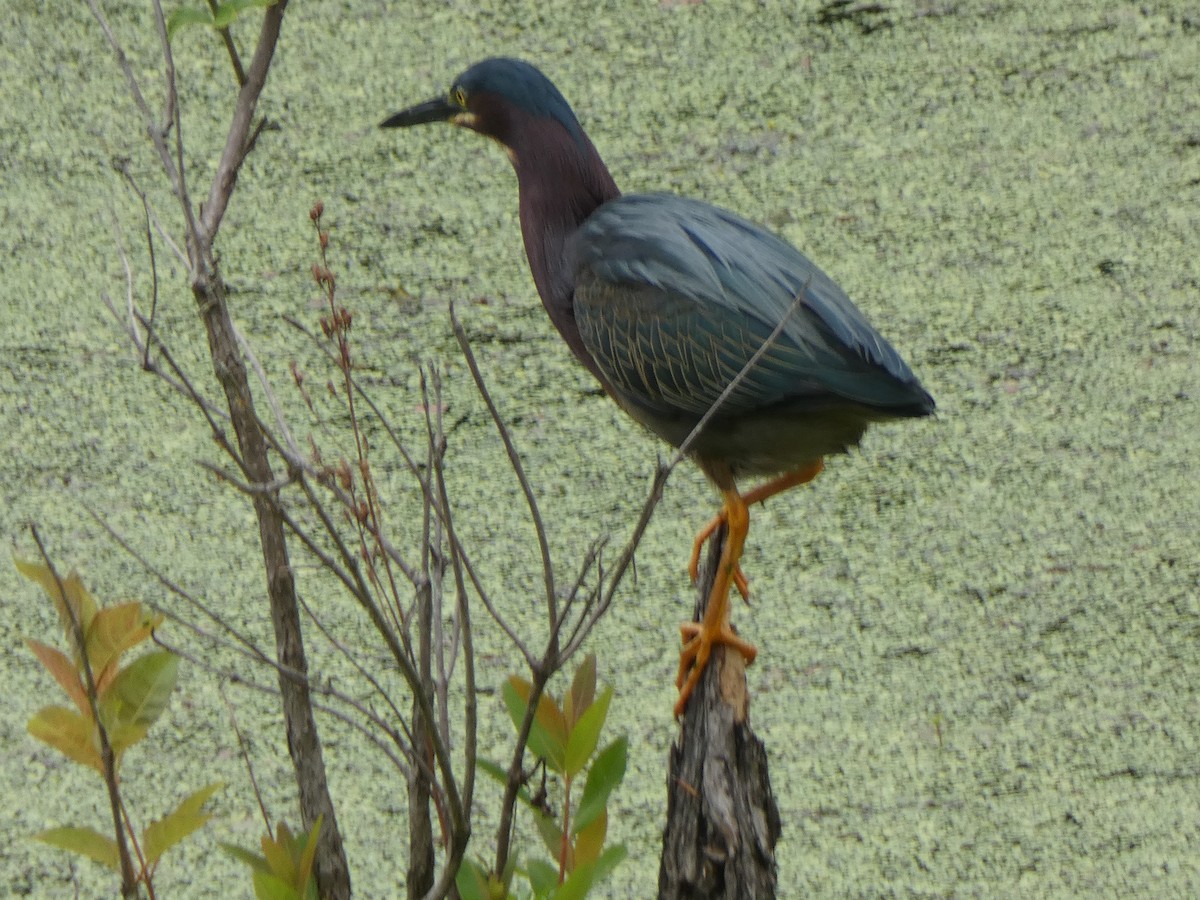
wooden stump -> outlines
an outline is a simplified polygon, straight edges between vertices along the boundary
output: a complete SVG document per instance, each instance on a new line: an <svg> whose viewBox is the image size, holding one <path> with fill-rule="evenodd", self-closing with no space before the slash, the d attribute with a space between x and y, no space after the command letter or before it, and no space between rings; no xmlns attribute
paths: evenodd
<svg viewBox="0 0 1200 900"><path fill-rule="evenodd" d="M770 785L765 747L748 726L749 697L743 659L736 650L718 646L694 693L683 717L680 735L671 751L668 786L668 809L659 879L659 900L709 900L764 900L775 897L777 876L774 848L781 831L780 817ZM707 604L726 531L722 527L710 541L700 580L694 616L699 621Z"/></svg>

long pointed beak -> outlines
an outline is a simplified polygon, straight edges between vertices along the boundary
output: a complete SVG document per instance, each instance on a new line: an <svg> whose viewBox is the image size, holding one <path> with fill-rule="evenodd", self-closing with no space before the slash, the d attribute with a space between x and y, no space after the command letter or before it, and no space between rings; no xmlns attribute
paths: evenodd
<svg viewBox="0 0 1200 900"><path fill-rule="evenodd" d="M437 122L452 122L465 111L460 107L456 106L443 97L438 97L410 107L387 118L379 126L383 128L392 128L407 127Z"/></svg>

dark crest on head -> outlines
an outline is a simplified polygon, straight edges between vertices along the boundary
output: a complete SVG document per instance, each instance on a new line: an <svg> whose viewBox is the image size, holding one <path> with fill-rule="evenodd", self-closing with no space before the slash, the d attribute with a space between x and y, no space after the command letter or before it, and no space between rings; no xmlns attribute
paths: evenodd
<svg viewBox="0 0 1200 900"><path fill-rule="evenodd" d="M521 60L502 57L488 59L476 64L461 74L455 81L453 90L462 89L468 97L479 93L491 93L501 97L518 108L536 117L553 119L561 124L577 142L582 142L584 137L582 129L570 106L552 82L536 67Z"/></svg>

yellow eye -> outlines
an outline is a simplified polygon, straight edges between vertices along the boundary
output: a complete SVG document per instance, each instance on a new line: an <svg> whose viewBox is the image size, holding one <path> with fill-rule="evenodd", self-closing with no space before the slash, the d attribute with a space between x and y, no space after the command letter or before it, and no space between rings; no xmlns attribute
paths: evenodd
<svg viewBox="0 0 1200 900"><path fill-rule="evenodd" d="M467 96L463 88L457 86L451 89L450 100L456 105L465 109L467 105Z"/></svg>

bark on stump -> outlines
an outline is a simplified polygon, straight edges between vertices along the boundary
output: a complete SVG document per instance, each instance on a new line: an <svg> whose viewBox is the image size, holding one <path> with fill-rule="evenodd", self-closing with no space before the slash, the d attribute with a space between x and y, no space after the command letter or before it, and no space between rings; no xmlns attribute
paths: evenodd
<svg viewBox="0 0 1200 900"><path fill-rule="evenodd" d="M748 726L749 695L742 656L735 650L718 646L700 680L683 717L680 735L671 751L668 785L668 809L659 877L659 900L765 900L776 897L777 868L773 851L781 830L780 817L770 785L765 747ZM710 542L701 575L695 611L696 620L703 618L725 535L723 526Z"/></svg>

